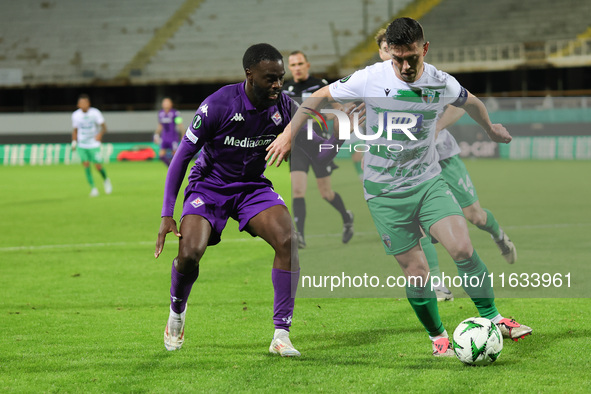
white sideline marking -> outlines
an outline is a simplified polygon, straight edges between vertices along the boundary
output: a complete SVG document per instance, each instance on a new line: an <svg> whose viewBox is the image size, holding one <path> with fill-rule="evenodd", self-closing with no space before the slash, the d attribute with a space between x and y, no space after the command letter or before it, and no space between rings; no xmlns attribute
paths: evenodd
<svg viewBox="0 0 591 394"><path fill-rule="evenodd" d="M20 251L29 250L58 249L71 248L89 248L102 247L121 246L144 245L150 245L155 246L155 241L138 241L136 242L115 242L93 243L65 244L44 245L22 246L0 247L0 252ZM579 227L584 227L591 226L591 223L564 223L560 224L521 225L509 226L501 227L508 230L517 229L535 229L556 228ZM307 236L306 238L340 237L342 233L331 233L327 234L318 234ZM237 243L251 241L254 239L248 238L238 238L236 239L224 239L222 243ZM355 235L374 235L376 232L356 232ZM171 239L166 241L167 244L177 244L178 240ZM262 241L262 238L255 238L254 241ZM477 229L473 226L469 226L470 230Z"/></svg>
<svg viewBox="0 0 591 394"><path fill-rule="evenodd" d="M156 242L154 241L138 241L136 242L115 242L93 243L66 244L44 245L22 246L4 247L0 247L0 252L14 251L33 250L53 249L74 248L88 248L101 247L122 246L145 245L150 245L155 246ZM242 242L249 241L249 239L226 239L222 242ZM168 245L172 243L174 244L178 244L178 240L167 240L166 243ZM260 238L256 238L256 240L261 240Z"/></svg>

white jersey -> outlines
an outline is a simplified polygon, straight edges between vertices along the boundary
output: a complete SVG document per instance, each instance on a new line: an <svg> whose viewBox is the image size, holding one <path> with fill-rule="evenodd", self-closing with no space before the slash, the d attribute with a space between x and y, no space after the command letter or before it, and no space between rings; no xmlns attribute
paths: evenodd
<svg viewBox="0 0 591 394"><path fill-rule="evenodd" d="M461 149L453 136L446 128L440 131L436 141L436 148L439 155L439 161L444 160L461 153Z"/></svg>
<svg viewBox="0 0 591 394"><path fill-rule="evenodd" d="M77 142L79 147L88 149L100 147L101 143L94 138L100 133L100 126L105 122L102 113L97 109L91 106L86 113L79 109L72 113L72 127L77 129Z"/></svg>
<svg viewBox="0 0 591 394"><path fill-rule="evenodd" d="M426 63L421 77L413 83L404 82L396 76L391 60L369 66L351 75L329 85L331 95L337 102L362 101L366 103L366 143L371 146L364 156L364 186L366 199L389 193L406 191L436 176L441 172L434 140L436 120L447 104L462 105L467 96L467 91L451 76ZM386 131L388 119L392 125L403 125L412 121L408 114L413 114L417 118L416 126L409 130L417 140L412 140L399 129L394 129L390 137ZM378 136L380 123L384 131ZM372 139L375 134L378 139Z"/></svg>

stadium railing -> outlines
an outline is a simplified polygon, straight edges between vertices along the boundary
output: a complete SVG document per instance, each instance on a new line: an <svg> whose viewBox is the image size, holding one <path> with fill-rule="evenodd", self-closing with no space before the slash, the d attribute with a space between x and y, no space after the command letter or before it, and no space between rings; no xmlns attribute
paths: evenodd
<svg viewBox="0 0 591 394"><path fill-rule="evenodd" d="M591 38L571 40L550 40L538 42L520 43L509 43L447 48L435 48L429 50L427 60L439 68L451 72L489 70L504 70L534 63L548 66L567 67L591 65Z"/></svg>

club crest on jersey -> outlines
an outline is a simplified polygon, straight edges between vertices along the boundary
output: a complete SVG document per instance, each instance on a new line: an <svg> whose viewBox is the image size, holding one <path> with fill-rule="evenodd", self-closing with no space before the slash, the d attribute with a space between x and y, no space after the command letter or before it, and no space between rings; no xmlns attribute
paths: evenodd
<svg viewBox="0 0 591 394"><path fill-rule="evenodd" d="M387 248L391 248L391 238L386 234L382 234L382 239Z"/></svg>
<svg viewBox="0 0 591 394"><path fill-rule="evenodd" d="M200 127L202 123L202 119L200 115L198 113L194 118L192 122L192 126L195 130L199 128Z"/></svg>
<svg viewBox="0 0 591 394"><path fill-rule="evenodd" d="M204 203L199 196L197 198L189 203L195 208L197 208L205 204Z"/></svg>
<svg viewBox="0 0 591 394"><path fill-rule="evenodd" d="M282 120L282 118L279 112L280 111L276 111L272 116L271 118L276 125L277 126L279 126L281 124Z"/></svg>
<svg viewBox="0 0 591 394"><path fill-rule="evenodd" d="M428 88L423 88L422 91L422 99L425 103L429 104L433 103L437 95L436 96L436 92Z"/></svg>

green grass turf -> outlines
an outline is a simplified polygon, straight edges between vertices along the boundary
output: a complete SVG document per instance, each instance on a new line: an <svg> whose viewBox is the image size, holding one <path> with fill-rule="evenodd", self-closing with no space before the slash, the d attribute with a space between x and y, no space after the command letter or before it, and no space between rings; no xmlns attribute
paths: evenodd
<svg viewBox="0 0 591 394"><path fill-rule="evenodd" d="M158 227L165 169L161 163L114 163L106 166L114 186L114 194L91 199L80 166L1 167L0 206L2 210L0 253L0 392L58 392L315 391L376 392L397 391L464 392L482 391L523 392L539 391L578 392L590 391L589 298L541 298L545 295L588 296L591 213L587 162L520 162L480 160L466 162L484 207L490 208L518 246L519 260L513 267L504 263L487 234L471 228L472 241L492 272L576 272L571 290L543 293L529 289L513 289L496 302L501 312L532 326L535 334L517 343L506 340L499 360L490 367L466 367L456 360L432 358L429 340L404 298L307 298L314 294L299 290L304 297L297 300L291 339L304 356L298 359L283 359L267 354L272 332L272 290L270 272L273 251L265 244L237 231L237 223L229 222L221 244L206 251L200 276L189 301L185 346L178 352L166 352L161 339L168 312L169 271L177 243L169 235L163 255L156 261L152 255ZM348 245L341 245L339 217L320 197L311 179L308 202L308 248L301 252L303 271L317 260L332 260L331 269L351 268L356 261L360 272L370 270L374 262L391 268L391 275L400 275L400 268L385 256L370 219L350 162L341 161L332 184L356 215L356 235ZM440 305L441 316L450 334L460 321L477 313L469 299L462 298ZM287 167L268 171L280 194L290 195ZM442 271L455 272L453 264L438 245ZM341 296L356 296L348 291Z"/></svg>

